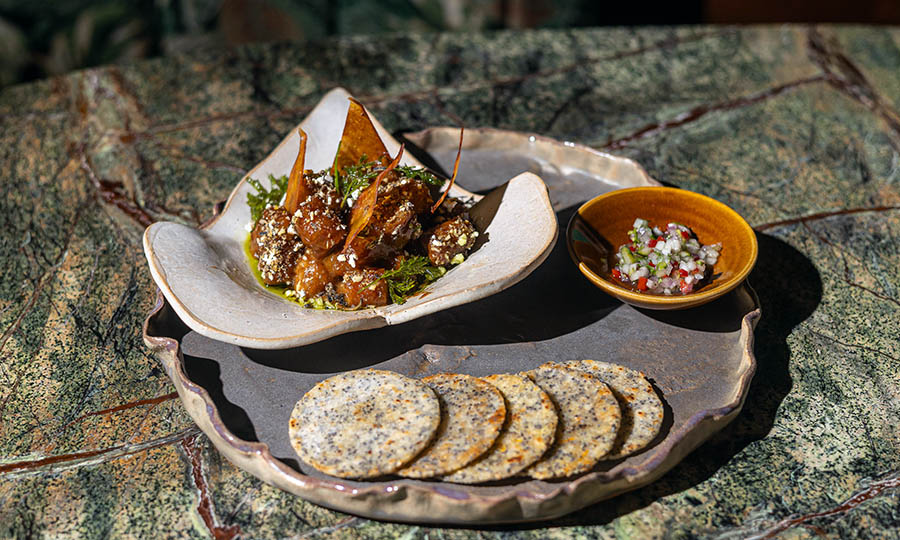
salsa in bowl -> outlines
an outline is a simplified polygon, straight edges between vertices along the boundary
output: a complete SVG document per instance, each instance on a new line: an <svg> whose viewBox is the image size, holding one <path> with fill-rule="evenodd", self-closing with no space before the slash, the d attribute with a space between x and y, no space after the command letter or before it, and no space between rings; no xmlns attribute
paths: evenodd
<svg viewBox="0 0 900 540"><path fill-rule="evenodd" d="M567 233L567 244L570 254L582 273L595 285L623 302L646 309L682 309L703 304L721 296L738 286L754 267L758 251L755 233L743 218L727 205L701 194L670 187L639 187L605 193L583 204L570 221Z"/></svg>

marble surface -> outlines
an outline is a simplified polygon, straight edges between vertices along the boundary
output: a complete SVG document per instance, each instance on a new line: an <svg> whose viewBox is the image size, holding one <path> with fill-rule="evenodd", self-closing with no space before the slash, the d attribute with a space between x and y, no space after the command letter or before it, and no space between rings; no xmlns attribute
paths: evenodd
<svg viewBox="0 0 900 540"><path fill-rule="evenodd" d="M900 30L891 28L795 27L612 29L353 38L312 43L256 46L84 71L0 91L0 162L3 172L0 226L0 537L426 538L505 537L562 538L761 537L808 538L900 537L900 169ZM140 324L157 296L140 250L143 227L162 218L194 225L210 216L212 206L299 121L324 92L337 84L359 97L392 132L457 123L543 133L635 158L662 182L710 195L737 209L758 231L760 260L750 279L762 298L763 318L756 331L757 373L741 416L660 480L647 487L548 523L483 530L422 527L375 522L320 508L263 484L222 459L192 424L155 359L141 343Z"/></svg>

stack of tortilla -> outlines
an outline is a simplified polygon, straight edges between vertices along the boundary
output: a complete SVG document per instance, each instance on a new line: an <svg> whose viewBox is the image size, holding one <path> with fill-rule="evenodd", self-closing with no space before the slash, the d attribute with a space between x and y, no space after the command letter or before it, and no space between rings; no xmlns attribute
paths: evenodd
<svg viewBox="0 0 900 540"><path fill-rule="evenodd" d="M440 374L416 380L388 371L369 369L347 372L322 381L303 396L293 409L289 428L292 445L303 461L323 473L343 478L368 479L390 475L471 484L524 476L544 480L570 477L590 471L601 461L624 458L647 447L658 435L663 421L663 404L644 374L624 366L591 360L549 362L525 373L493 375L481 378L460 374Z"/></svg>

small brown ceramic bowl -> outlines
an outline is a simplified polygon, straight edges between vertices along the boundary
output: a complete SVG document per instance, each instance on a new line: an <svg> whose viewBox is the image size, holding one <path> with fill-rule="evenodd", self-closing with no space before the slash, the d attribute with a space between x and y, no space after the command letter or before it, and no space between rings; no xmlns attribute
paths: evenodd
<svg viewBox="0 0 900 540"><path fill-rule="evenodd" d="M662 310L682 309L697 306L716 299L738 286L750 272L757 260L758 246L754 231L741 216L725 204L703 195L680 189L665 187L641 187L614 191L599 196L583 204L570 221L567 232L567 244L570 254L582 273L593 283L607 293L626 303L642 308ZM703 244L722 243L722 248L710 280L694 292L684 295L665 296L635 291L611 277L610 271L616 264L615 254L619 246L630 242L627 234L636 218L648 219L652 225L663 227L670 222L677 222L688 226Z"/></svg>

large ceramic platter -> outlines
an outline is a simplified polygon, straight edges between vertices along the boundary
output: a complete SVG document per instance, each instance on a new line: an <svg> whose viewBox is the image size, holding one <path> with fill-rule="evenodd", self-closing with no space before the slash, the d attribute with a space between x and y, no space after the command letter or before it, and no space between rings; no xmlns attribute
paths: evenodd
<svg viewBox="0 0 900 540"><path fill-rule="evenodd" d="M522 280L543 261L555 243L559 229L542 179L527 171L509 176L485 197L454 186L450 195L476 201L469 214L480 233L479 245L464 263L450 269L447 274L401 305L396 304L353 311L307 309L266 290L252 274L243 245L249 234L250 210L246 202L248 193L255 192L247 180L251 177L266 184L268 176L287 176L298 153L300 137L296 128L259 164L240 181L230 195L221 214L198 229L171 222L156 222L145 230L143 244L152 277L176 312L196 332L215 339L253 348L276 349L305 345L347 332L403 323L424 315L489 296ZM338 87L327 93L300 125L308 136L305 168L317 171L329 168L334 161L350 102L348 92ZM372 117L376 129L391 155L396 155L401 145ZM407 165L422 165L407 151L400 163Z"/></svg>
<svg viewBox="0 0 900 540"><path fill-rule="evenodd" d="M545 262L519 284L484 299L448 309L399 325L342 335L310 345L284 350L257 350L211 339L187 327L163 296L145 323L144 336L172 379L188 412L216 447L237 466L271 484L317 504L371 518L409 522L480 525L551 519L654 481L739 413L756 366L752 351L753 328L760 314L756 296L746 283L713 303L677 313L642 311L619 303L590 284L571 262L563 238L559 238ZM374 366L418 378L445 371L482 375L527 370L547 361L587 358L615 362L646 372L666 405L662 432L646 450L622 460L604 463L589 474L554 482L520 479L475 486L391 478L369 482L343 480L324 476L300 461L288 440L288 420L294 403L318 381L345 370ZM610 189L656 184L635 162L535 136L491 130L469 130L468 157L460 174L471 191L486 191L520 171L538 172L547 183L558 221L565 225L580 203ZM440 129L406 136L445 167L454 155L453 130Z"/></svg>

